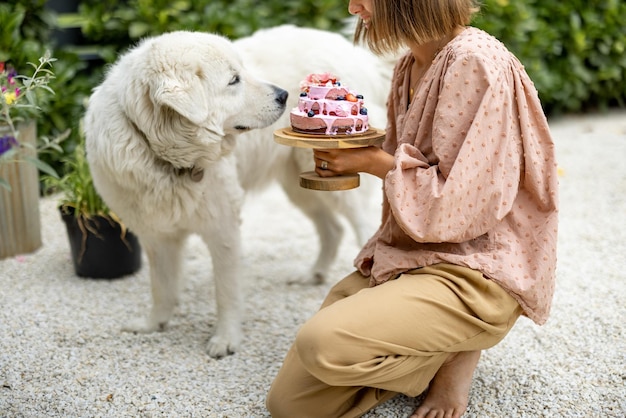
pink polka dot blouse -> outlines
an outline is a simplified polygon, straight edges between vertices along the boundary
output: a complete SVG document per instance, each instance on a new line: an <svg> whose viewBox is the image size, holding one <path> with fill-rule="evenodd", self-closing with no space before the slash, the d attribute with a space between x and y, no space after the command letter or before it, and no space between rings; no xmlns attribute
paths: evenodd
<svg viewBox="0 0 626 418"><path fill-rule="evenodd" d="M382 148L395 156L395 166L385 177L382 224L355 259L355 265L375 286L396 277L404 271L441 262L453 263L481 271L485 277L498 283L519 302L527 316L540 325L547 320L554 291L557 235L557 170L552 139L535 88L520 62L497 40L481 30L468 27L439 52L420 82L410 103L408 79L413 58L409 52L396 65L389 98L387 136Z"/></svg>

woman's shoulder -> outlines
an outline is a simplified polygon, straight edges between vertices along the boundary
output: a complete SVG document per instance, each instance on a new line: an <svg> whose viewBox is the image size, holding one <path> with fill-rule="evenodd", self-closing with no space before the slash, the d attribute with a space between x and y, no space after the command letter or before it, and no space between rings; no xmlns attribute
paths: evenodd
<svg viewBox="0 0 626 418"><path fill-rule="evenodd" d="M508 57L513 55L502 42L492 35L480 29L473 27L468 27L458 35L449 45L452 51L459 55L469 54L472 55L481 55L492 58L498 58L499 56Z"/></svg>
<svg viewBox="0 0 626 418"><path fill-rule="evenodd" d="M468 27L448 44L447 61L464 60L471 58L477 59L490 66L500 66L502 69L509 68L511 64L517 66L519 62L512 52L499 40L492 35L478 28L472 27Z"/></svg>

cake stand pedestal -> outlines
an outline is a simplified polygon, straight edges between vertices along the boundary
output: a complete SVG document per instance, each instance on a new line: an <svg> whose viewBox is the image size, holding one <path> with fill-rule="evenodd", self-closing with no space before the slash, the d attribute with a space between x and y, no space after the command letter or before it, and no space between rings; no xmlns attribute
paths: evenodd
<svg viewBox="0 0 626 418"><path fill-rule="evenodd" d="M385 137L385 131L370 127L367 131L361 134L341 135L318 135L306 134L293 131L291 127L274 130L274 138L275 142L284 145L303 148L322 149L336 149L357 148L383 144L382 143ZM352 174L329 177L320 177L313 171L308 171L300 174L300 186L308 189L326 191L333 191L353 189L360 186L360 179L359 174Z"/></svg>

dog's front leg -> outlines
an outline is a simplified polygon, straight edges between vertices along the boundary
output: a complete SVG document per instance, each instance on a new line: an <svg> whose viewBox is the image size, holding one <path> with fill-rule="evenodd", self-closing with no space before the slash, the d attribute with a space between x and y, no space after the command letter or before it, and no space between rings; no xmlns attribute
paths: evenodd
<svg viewBox="0 0 626 418"><path fill-rule="evenodd" d="M179 293L179 283L181 263L181 253L185 237L156 237L152 238L140 237L144 249L148 258L152 297L153 304L149 316L129 323L122 329L125 331L146 333L163 330L171 317L174 309L178 303Z"/></svg>
<svg viewBox="0 0 626 418"><path fill-rule="evenodd" d="M322 193L308 190L299 186L298 182L293 180L298 178L297 172L291 172L289 178L285 178L282 183L284 190L291 202L295 205L313 222L319 238L320 250L317 259L308 276L304 278L304 283L318 285L324 283L328 275L329 270L336 258L343 234L343 229L335 208L328 203L328 199L333 196L326 196ZM289 280L290 285L302 282L300 278Z"/></svg>
<svg viewBox="0 0 626 418"><path fill-rule="evenodd" d="M210 356L218 358L234 353L239 347L242 339L241 323L242 319L242 308L241 291L239 287L240 262L241 252L239 218L234 219L221 219L217 231L213 231L207 236L202 236L212 256L217 307L217 322L214 334L208 342L207 351Z"/></svg>

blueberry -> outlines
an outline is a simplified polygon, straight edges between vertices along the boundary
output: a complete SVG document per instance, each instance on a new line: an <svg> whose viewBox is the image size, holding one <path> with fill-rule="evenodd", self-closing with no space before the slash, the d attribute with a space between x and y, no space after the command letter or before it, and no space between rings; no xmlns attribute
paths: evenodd
<svg viewBox="0 0 626 418"><path fill-rule="evenodd" d="M336 100L341 101L341 100L345 100L345 96L337 96Z"/></svg>
<svg viewBox="0 0 626 418"><path fill-rule="evenodd" d="M363 99L364 98L363 95L359 94L357 94L356 97L358 99Z"/></svg>
<svg viewBox="0 0 626 418"><path fill-rule="evenodd" d="M315 112L312 110L310 110L307 114L308 117L313 117L315 116Z"/></svg>
<svg viewBox="0 0 626 418"><path fill-rule="evenodd" d="M307 95L307 93L305 92L301 92L300 95L300 97L306 97Z"/></svg>
<svg viewBox="0 0 626 418"><path fill-rule="evenodd" d="M363 106L360 110L360 114L363 115L367 115L368 113L367 109L364 107Z"/></svg>

